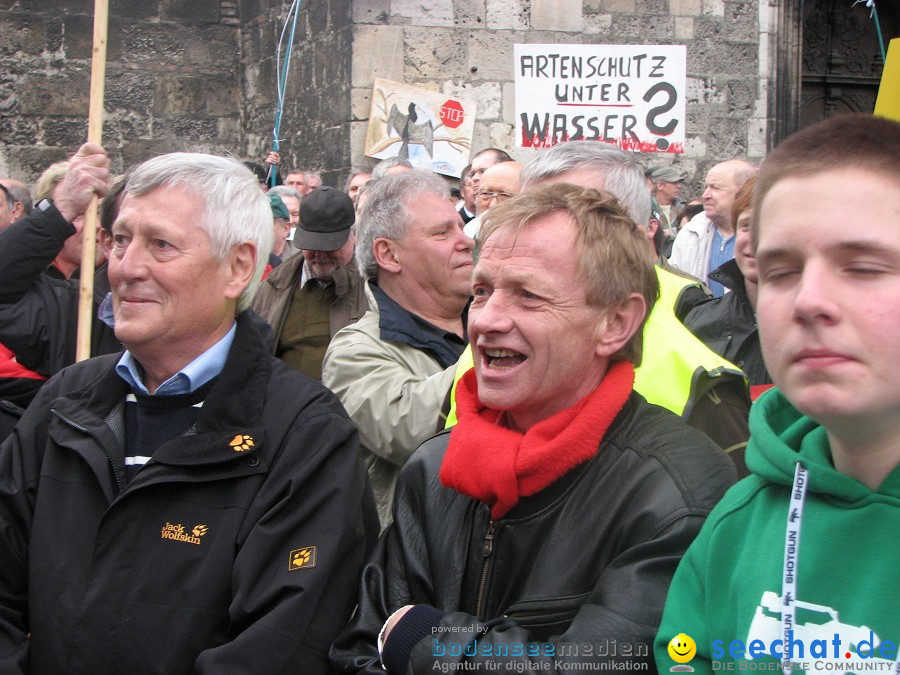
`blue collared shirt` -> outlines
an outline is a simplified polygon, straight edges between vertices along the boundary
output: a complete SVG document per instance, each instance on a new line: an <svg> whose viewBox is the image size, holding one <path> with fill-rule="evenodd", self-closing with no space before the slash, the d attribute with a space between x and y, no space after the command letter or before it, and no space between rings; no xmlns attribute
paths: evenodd
<svg viewBox="0 0 900 675"><path fill-rule="evenodd" d="M176 395L194 392L219 374L223 369L236 332L236 322L224 337L174 375L161 384L154 395ZM142 368L129 351L125 351L115 367L115 372L135 390L144 394L150 394L143 382Z"/></svg>
<svg viewBox="0 0 900 675"><path fill-rule="evenodd" d="M455 363L464 351L468 342L467 336L462 338L454 333L434 325L404 308L392 299L371 280L369 284L378 305L380 316L380 338L408 344L418 349L430 352L438 361L443 369ZM464 333L467 322L468 305L463 311L462 322Z"/></svg>
<svg viewBox="0 0 900 675"><path fill-rule="evenodd" d="M723 237L716 227L714 230L714 236L711 248L709 271L717 269L718 267L734 257L735 236L733 235L727 238ZM726 291L725 287L720 283L714 280L707 278L707 284L714 297L722 297Z"/></svg>

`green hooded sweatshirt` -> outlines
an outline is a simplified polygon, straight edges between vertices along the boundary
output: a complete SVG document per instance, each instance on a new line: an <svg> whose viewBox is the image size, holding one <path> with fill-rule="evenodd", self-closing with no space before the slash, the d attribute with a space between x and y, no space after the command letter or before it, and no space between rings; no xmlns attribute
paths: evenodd
<svg viewBox="0 0 900 675"><path fill-rule="evenodd" d="M750 417L751 437L745 458L752 475L731 488L715 508L679 566L671 584L660 630L655 642L655 656L660 673L692 670L697 673L761 670L778 672L781 668L783 620L790 622L790 611L782 612L783 581L786 576L794 581L794 612L791 659L811 672L900 673L897 650L900 643L900 466L894 468L876 492L834 468L825 429L797 411L776 388L765 393L753 406ZM797 461L805 467L807 490L799 511L792 499ZM682 637L674 644L681 663L676 663L668 649L671 640L684 633L696 643L696 656L684 663L691 643ZM788 540L788 516L799 530L798 540Z"/></svg>

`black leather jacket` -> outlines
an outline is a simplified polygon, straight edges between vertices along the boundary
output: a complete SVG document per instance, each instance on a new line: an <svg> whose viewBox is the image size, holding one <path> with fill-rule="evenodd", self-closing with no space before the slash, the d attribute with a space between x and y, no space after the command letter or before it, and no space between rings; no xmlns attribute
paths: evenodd
<svg viewBox="0 0 900 675"><path fill-rule="evenodd" d="M412 645L407 673L431 672L436 664L464 662L500 664L503 672L555 672L571 662L640 662L655 673L651 646L660 621L668 586L680 559L715 504L736 478L732 462L702 433L685 425L679 418L633 393L606 435L596 455L536 495L525 498L500 521L492 521L487 506L441 484L438 476L450 434L448 430L423 443L401 472L394 504L394 524L386 530L363 573L357 614L332 648L332 660L345 672L381 673L375 639L388 615L405 604L427 604L447 612L430 635Z"/></svg>
<svg viewBox="0 0 900 675"><path fill-rule="evenodd" d="M694 307L683 320L686 327L710 349L740 367L747 376L751 385L770 384L771 380L762 356L755 313L751 305L745 289L744 278L736 262L732 258L708 275L732 291L721 297L713 299Z"/></svg>

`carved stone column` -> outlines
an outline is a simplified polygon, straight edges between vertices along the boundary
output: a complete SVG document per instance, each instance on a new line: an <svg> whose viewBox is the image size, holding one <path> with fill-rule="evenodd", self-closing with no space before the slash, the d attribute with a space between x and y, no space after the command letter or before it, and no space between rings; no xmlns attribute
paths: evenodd
<svg viewBox="0 0 900 675"><path fill-rule="evenodd" d="M769 127L769 149L773 147L786 137L798 130L800 124L801 72L803 49L803 38L802 23L804 0L784 0L778 3L778 12L776 20L777 32L774 63L772 68L773 94L769 99L769 118L774 121Z"/></svg>

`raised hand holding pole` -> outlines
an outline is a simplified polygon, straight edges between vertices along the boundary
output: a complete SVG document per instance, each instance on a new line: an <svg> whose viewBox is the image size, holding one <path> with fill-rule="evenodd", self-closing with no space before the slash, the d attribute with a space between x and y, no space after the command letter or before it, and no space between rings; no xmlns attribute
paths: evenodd
<svg viewBox="0 0 900 675"><path fill-rule="evenodd" d="M77 337L76 348L76 362L90 357L91 333L94 309L93 294L98 206L98 200L95 195L85 214L80 281ZM88 129L88 142L102 145L102 135L108 19L108 0L95 0L92 61Z"/></svg>

